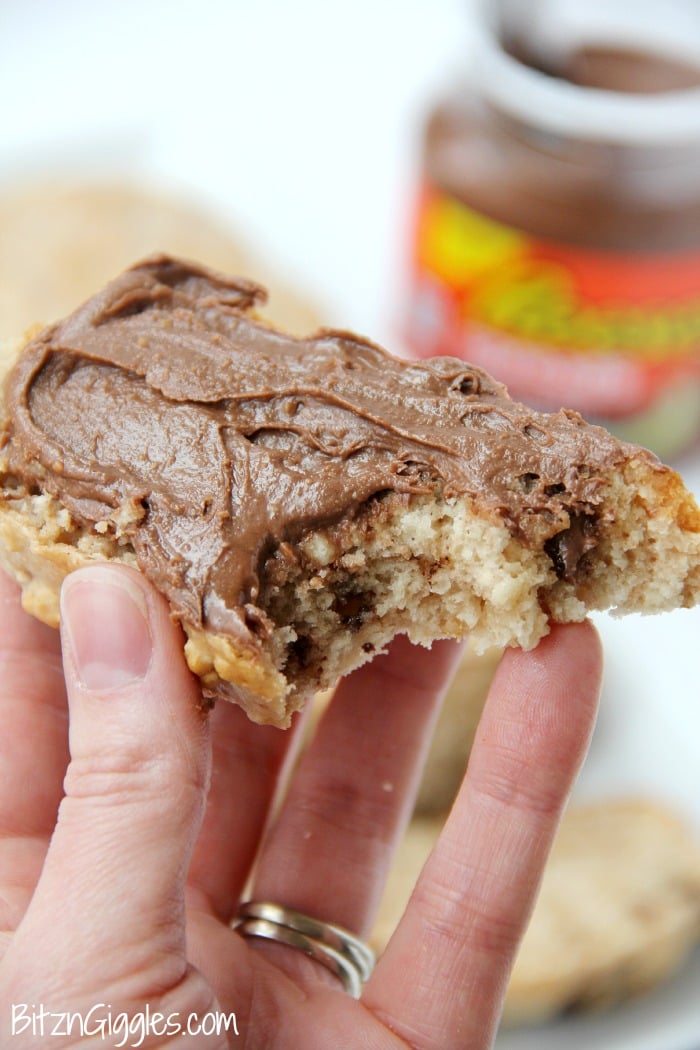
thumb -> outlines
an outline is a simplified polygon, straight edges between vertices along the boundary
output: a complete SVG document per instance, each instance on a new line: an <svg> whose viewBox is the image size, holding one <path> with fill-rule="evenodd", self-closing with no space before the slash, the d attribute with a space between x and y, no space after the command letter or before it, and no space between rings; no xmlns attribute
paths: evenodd
<svg viewBox="0 0 700 1050"><path fill-rule="evenodd" d="M63 655L70 714L70 761L57 823L34 899L18 933L19 943L40 936L42 963L83 993L117 985L135 995L176 983L185 972L184 917L184 883L205 800L209 757L207 723L201 709L201 694L183 659L181 633L170 620L166 603L138 573L122 567L102 565L76 571L65 580L61 597ZM142 986L131 987L134 973Z"/></svg>

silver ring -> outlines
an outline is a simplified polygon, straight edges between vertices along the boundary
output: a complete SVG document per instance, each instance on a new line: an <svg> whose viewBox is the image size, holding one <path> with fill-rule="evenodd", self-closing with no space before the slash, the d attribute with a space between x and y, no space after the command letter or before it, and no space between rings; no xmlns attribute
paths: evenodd
<svg viewBox="0 0 700 1050"><path fill-rule="evenodd" d="M242 935L259 937L279 942L298 949L325 966L341 980L346 991L355 998L359 998L363 984L371 975L375 962L375 955L368 946L349 931L335 924L319 921L304 914L272 902L249 901L241 905L235 927Z"/></svg>

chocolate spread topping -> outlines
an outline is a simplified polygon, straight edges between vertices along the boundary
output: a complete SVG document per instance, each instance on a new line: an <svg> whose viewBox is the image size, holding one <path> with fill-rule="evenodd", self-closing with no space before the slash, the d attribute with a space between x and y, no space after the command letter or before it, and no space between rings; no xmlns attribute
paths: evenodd
<svg viewBox="0 0 700 1050"><path fill-rule="evenodd" d="M501 385L457 359L437 358L419 363L398 360L365 340L346 332L323 330L303 341L274 330L249 312L266 295L256 284L229 279L189 263L159 255L129 269L65 320L43 331L29 344L8 380L5 441L10 473L31 489L54 494L87 527L119 515L142 569L166 596L180 619L246 638L265 618L257 608L264 559L308 530L342 521L387 492L466 497L531 547L547 549L560 576L572 577L584 551L595 545L602 478L630 453L603 430L586 425L574 412L539 415L510 400Z"/></svg>

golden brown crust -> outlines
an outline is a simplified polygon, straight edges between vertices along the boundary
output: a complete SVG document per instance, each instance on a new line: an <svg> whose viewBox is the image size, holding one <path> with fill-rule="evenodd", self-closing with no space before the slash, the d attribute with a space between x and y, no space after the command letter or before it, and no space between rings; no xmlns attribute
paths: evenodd
<svg viewBox="0 0 700 1050"><path fill-rule="evenodd" d="M0 504L0 564L22 585L22 604L26 611L49 626L57 627L59 623L59 595L62 582L68 573L97 561L119 561L137 568L135 555L129 546L119 547L111 538L94 533L78 535L67 511L48 495L41 495ZM231 697L241 704L255 721L283 725L289 718L286 701L287 683L271 664L265 665L258 654L238 646L230 638L183 624L186 635L185 654L190 669L201 678L205 694L222 680L236 684L236 694L231 689Z"/></svg>

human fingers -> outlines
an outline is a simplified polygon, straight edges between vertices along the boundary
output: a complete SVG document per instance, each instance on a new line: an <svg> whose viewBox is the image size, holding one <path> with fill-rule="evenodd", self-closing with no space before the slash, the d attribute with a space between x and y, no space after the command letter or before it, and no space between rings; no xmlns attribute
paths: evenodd
<svg viewBox="0 0 700 1050"><path fill-rule="evenodd" d="M423 870L406 911L365 990L364 1002L407 1043L430 1050L485 1049L490 1048L514 954L529 916L558 820L588 743L597 707L602 663L599 641L590 623L554 628L533 653L507 651L496 676L482 718L463 785L441 836Z"/></svg>
<svg viewBox="0 0 700 1050"><path fill-rule="evenodd" d="M431 651L411 645L405 638L398 638L385 656L380 656L341 683L297 769L279 817L271 831L261 857L252 895L259 900L271 900L365 936L374 915L395 845L408 820L434 719L460 653L460 646L450 642L436 643ZM277 952L281 965L295 965L301 955L269 944L264 950Z"/></svg>
<svg viewBox="0 0 700 1050"><path fill-rule="evenodd" d="M0 773L0 930L13 930L23 915L39 875L62 794L62 783L68 761L68 722L58 633L25 613L21 606L19 586L0 570Z"/></svg>
<svg viewBox="0 0 700 1050"><path fill-rule="evenodd" d="M208 731L196 683L182 657L182 637L170 620L167 606L137 572L102 564L70 575L62 591L62 629L65 672L70 711L70 761L57 823L36 892L6 958L14 960L9 972L30 975L33 984L75 993L102 992L110 986L145 994L181 979L186 967L184 937L184 880L203 808L208 771Z"/></svg>
<svg viewBox="0 0 700 1050"><path fill-rule="evenodd" d="M297 715L294 727L287 730L253 724L238 705L223 702L216 705L210 716L212 741L212 766L211 781L203 823L196 844L188 878L188 902L193 907L202 908L226 923L233 917L258 850L261 838L284 766L290 752L294 750L302 719Z"/></svg>

